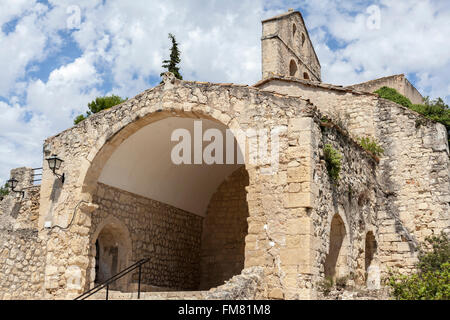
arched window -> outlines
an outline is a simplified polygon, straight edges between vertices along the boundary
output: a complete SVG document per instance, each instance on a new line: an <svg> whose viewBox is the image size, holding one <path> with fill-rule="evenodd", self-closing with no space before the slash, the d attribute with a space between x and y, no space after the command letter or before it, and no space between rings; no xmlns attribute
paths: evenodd
<svg viewBox="0 0 450 320"><path fill-rule="evenodd" d="M304 71L303 76L305 80L309 80L310 78L307 72L305 72Z"/></svg>
<svg viewBox="0 0 450 320"><path fill-rule="evenodd" d="M296 24L293 24L293 37L295 37L297 29Z"/></svg>
<svg viewBox="0 0 450 320"><path fill-rule="evenodd" d="M289 73L291 77L294 77L296 75L297 71L298 70L297 65L294 60L291 60L289 68Z"/></svg>
<svg viewBox="0 0 450 320"><path fill-rule="evenodd" d="M302 46L305 44L306 38L304 33L302 33Z"/></svg>
<svg viewBox="0 0 450 320"><path fill-rule="evenodd" d="M367 233L365 241L365 267L366 273L372 262L377 249L377 244L373 232L371 232L371 231Z"/></svg>

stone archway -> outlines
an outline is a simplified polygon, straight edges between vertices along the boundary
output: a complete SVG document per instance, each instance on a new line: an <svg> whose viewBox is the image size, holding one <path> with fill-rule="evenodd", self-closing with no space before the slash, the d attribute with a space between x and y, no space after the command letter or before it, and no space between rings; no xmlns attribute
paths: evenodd
<svg viewBox="0 0 450 320"><path fill-rule="evenodd" d="M98 226L96 232L92 235L90 256L91 264L91 286L102 283L111 277L123 270L131 264L132 251L131 238L128 229L123 222L113 217L108 217ZM130 277L126 276L113 284L112 288L124 291L128 289L130 282Z"/></svg>
<svg viewBox="0 0 450 320"><path fill-rule="evenodd" d="M332 219L331 223L330 234L329 251L325 261L324 269L325 273L325 277L334 280L344 277L348 274L347 258L348 252L347 241L347 237L345 225L342 219L339 214L335 214Z"/></svg>
<svg viewBox="0 0 450 320"><path fill-rule="evenodd" d="M73 208L78 208L75 224L61 242L54 234L49 235L49 240L59 243L51 247L47 252L45 290L56 296L67 295L66 287L59 279L63 268L73 265L81 269L81 289L73 290L70 294L78 294L87 289L94 280L95 270L95 255L90 253L95 244L91 242L92 235L103 219L111 215L123 222L129 230L132 242L132 262L143 256L134 250L140 248L149 253L151 258L160 255L167 256L156 261L166 261L167 265L161 265L144 271L148 274L161 274L158 270L163 269L182 279L189 279L191 284L198 280L191 270L198 266L198 261L190 260L179 254L170 254L163 245L172 243L185 252L195 252L199 247L200 239L195 246L191 246L192 241L197 241L198 237L178 237L178 230L194 230L196 235L201 235L201 218L169 204L170 208L152 200L135 190L118 190L117 186L110 186L99 180L106 165L116 151L130 138L146 127L155 125L162 120L172 118L207 120L216 125L228 128L234 133L241 129L270 129L282 124L287 126L291 136L298 136L300 127L310 124L309 103L294 97L271 95L253 88L239 85L199 83L178 80L166 74L163 84L141 94L123 104L90 117L78 125L46 140L45 151L57 154L65 160L63 169L67 178L58 199L51 198L53 174L48 168L44 168L40 210L40 227L48 218L57 221L70 221ZM266 235L263 221L264 211L276 203L284 213L294 208L311 206L311 197L301 194L293 194L287 197L285 193L274 194L269 201L261 202L262 194L259 184L264 180L257 165L244 164L249 176L249 185L246 189L248 202L248 235L245 239L245 268L272 265L271 255L266 248L258 247L258 234ZM154 245L140 243L135 238L137 234L146 234L146 230L138 230L151 225L148 221L157 221L159 225L166 225L154 238L161 242ZM287 166L282 162L277 179L265 181L267 188L284 189ZM226 177L226 173L216 176L217 187L211 187L209 198L205 196L206 208L213 193ZM167 223L166 217L160 209L180 218L176 224ZM282 159L297 159L297 154L283 152ZM115 171L121 173L133 166L128 163ZM283 248L279 248L283 262L287 257ZM286 263L299 265L300 261L287 259ZM191 179L185 185L194 185L199 179ZM155 216L151 218L145 216L150 208ZM144 145L133 150L144 151L149 147ZM184 184L181 178L178 182L171 180L173 185ZM287 145L287 136L282 135L282 142ZM165 276L159 276L164 288ZM182 268L182 264L190 264L188 269ZM169 288L179 290L188 286ZM274 273L272 281L279 281ZM59 257L70 256L68 260ZM128 219L131 215L138 219ZM301 145L309 143L302 140ZM292 283L285 283L290 288ZM183 244L178 243L182 239Z"/></svg>
<svg viewBox="0 0 450 320"><path fill-rule="evenodd" d="M229 137L228 128L217 120L188 117L174 117L172 113L156 113L148 116L142 126L133 124L132 130L121 130L118 134L127 136L113 137L99 153L92 165L91 174L97 174L96 187L86 186L94 201L100 208L93 213L93 223L96 224L101 217L110 214L125 222L132 234L133 260L138 260L150 257L151 261L143 269L143 283L151 290L195 290L199 288L205 264L201 259L202 239L209 238L205 234L221 232L227 232L225 250L215 242L212 247L215 257L221 256L227 262L219 265L226 270L215 274L211 282L206 283L208 287L219 285L233 276L239 274L244 267L245 255L245 237L247 233L247 219L249 215L245 188L248 184L249 177L244 165L238 163L226 164L225 159L228 155L224 152L224 164L173 164L171 138L175 130L183 129L192 134L195 140L195 126L200 122L205 131L212 130L223 133L223 137ZM238 180L239 188L238 195L243 204L238 207L237 217L232 213L227 213L221 208L211 209L208 205L217 201L214 195L233 173L240 170L246 178ZM231 229L226 231L206 228L202 231L202 221L212 219L222 214L223 221ZM236 160L240 148L234 136L230 135L234 142L234 155ZM224 141L225 148L228 141Z"/></svg>

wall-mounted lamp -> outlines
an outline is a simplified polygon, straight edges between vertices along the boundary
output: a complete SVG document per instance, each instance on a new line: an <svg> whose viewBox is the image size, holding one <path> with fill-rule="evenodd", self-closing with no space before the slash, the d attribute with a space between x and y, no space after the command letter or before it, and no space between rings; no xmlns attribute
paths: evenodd
<svg viewBox="0 0 450 320"><path fill-rule="evenodd" d="M17 187L19 181L14 178L11 179L7 181L7 182L12 192L19 193L23 196L21 197L24 198L25 191L24 193L23 189L22 191L18 191L14 189Z"/></svg>
<svg viewBox="0 0 450 320"><path fill-rule="evenodd" d="M61 182L64 183L65 179L65 174L60 175L56 173L56 170L60 170L59 169L61 165L64 161L59 158L55 155L50 156L52 157L45 159L48 161L49 167L52 171L54 175L61 179Z"/></svg>

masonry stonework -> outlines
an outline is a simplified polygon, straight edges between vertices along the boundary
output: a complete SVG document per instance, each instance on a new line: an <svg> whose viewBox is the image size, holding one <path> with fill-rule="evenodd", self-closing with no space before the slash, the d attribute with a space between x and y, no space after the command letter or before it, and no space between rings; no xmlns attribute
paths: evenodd
<svg viewBox="0 0 450 320"><path fill-rule="evenodd" d="M128 230L131 242L131 259L116 271L121 270L143 258L150 258L150 262L143 267L142 274L143 283L157 287L178 289L182 291L197 289L199 284L199 267L200 245L202 229L202 218L171 206L102 184L98 184L97 191L93 199L93 203L100 205L92 217L91 230L92 237L98 236L99 227L105 226L102 222L113 217L122 222ZM95 274L94 254L91 258L91 275ZM91 243L95 243L97 239L91 238ZM137 283L137 279L132 279L132 283Z"/></svg>
<svg viewBox="0 0 450 320"><path fill-rule="evenodd" d="M235 275L240 274L244 268L245 256L245 240L248 230L248 206L246 196L246 187L249 183L248 178L248 174L244 167L236 171L221 184L216 192L212 197L204 221L202 239L201 243L202 247L201 254L200 289L209 289L222 284L227 280L231 279Z"/></svg>

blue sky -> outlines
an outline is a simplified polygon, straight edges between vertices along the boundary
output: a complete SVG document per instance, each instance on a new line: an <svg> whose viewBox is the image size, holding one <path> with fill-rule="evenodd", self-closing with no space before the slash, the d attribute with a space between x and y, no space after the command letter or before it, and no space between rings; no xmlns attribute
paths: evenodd
<svg viewBox="0 0 450 320"><path fill-rule="evenodd" d="M182 0L159 1L139 0L129 1L77 0L0 0L0 114L0 183L8 179L10 169L21 166L37 167L42 165L42 144L44 139L71 126L75 116L86 111L86 104L99 95L116 94L129 98L158 83L162 60L167 57L170 44L166 33L173 32L181 46L182 58L181 70L185 79L192 80L253 84L261 78L260 21L293 8L302 12L322 66L323 82L348 85L403 72L424 95L439 96L450 102L450 46L448 41L450 14L450 2L446 0L379 0L375 1L349 0L285 0L281 1L243 0L222 1Z"/></svg>

